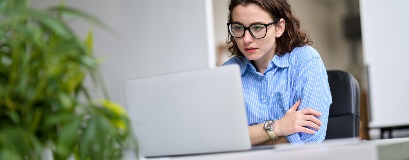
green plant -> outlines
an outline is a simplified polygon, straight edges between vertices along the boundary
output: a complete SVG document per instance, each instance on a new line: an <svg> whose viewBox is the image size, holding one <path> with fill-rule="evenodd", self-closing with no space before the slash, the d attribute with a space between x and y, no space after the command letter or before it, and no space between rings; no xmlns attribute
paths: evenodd
<svg viewBox="0 0 409 160"><path fill-rule="evenodd" d="M50 149L54 159L66 159L70 157L77 159L119 159L125 148L134 146L128 117L122 107L108 100L108 96L103 100L95 101L90 97L89 90L84 84L86 77L90 77L102 93L106 93L99 76L97 59L92 55L92 31L88 34L86 40L80 40L65 22L66 17L80 17L92 23L100 22L82 11L67 7L60 6L44 10L33 9L28 6L27 0L2 0L0 4L0 133L0 159L42 159L42 154L45 149Z"/></svg>

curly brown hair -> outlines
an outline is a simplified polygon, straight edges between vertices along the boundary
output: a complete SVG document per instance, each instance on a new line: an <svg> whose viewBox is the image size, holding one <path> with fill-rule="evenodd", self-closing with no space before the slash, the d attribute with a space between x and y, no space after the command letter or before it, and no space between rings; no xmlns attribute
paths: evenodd
<svg viewBox="0 0 409 160"><path fill-rule="evenodd" d="M286 21L286 27L284 32L281 37L276 39L276 54L280 56L284 55L287 52L291 52L295 47L299 46L310 45L313 43L308 34L300 29L300 23L299 19L292 14L291 7L286 0L231 0L229 4L229 10L228 21L232 23L232 15L233 9L239 5L245 6L250 4L254 4L258 6L264 10L269 13L273 20L276 20L282 18ZM242 52L239 49L235 41L233 36L229 34L229 36L227 40L227 44L229 44L229 50L233 55L240 56L244 56Z"/></svg>

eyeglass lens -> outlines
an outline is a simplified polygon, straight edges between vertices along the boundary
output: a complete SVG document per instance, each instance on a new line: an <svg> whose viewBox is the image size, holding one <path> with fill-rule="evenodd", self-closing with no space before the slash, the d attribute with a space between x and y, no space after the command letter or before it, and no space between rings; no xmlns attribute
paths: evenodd
<svg viewBox="0 0 409 160"><path fill-rule="evenodd" d="M245 32L245 30L249 30L253 38L264 38L266 34L267 31L266 26L259 24L255 24L251 25L248 27L244 27L243 25L239 24L230 24L229 29L231 34L236 38L240 38L244 36Z"/></svg>

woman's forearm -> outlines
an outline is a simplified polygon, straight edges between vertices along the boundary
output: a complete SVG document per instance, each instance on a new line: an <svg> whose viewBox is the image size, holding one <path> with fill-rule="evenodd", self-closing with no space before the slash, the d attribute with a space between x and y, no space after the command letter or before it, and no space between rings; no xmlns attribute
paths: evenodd
<svg viewBox="0 0 409 160"><path fill-rule="evenodd" d="M288 143L288 141L285 136L278 137L278 139L274 140L271 139L265 130L263 126L263 124L256 124L258 125L249 126L249 130L250 134L251 142L252 145L269 145L283 143Z"/></svg>
<svg viewBox="0 0 409 160"><path fill-rule="evenodd" d="M263 124L256 124L258 125L249 126L249 132L252 146L253 145L257 145L269 140L270 138L265 130L263 126Z"/></svg>

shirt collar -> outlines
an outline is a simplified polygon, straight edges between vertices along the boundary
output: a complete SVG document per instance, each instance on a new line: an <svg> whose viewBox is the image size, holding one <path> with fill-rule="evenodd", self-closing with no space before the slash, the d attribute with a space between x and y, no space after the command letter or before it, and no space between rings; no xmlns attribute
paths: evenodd
<svg viewBox="0 0 409 160"><path fill-rule="evenodd" d="M271 62L276 66L281 68L285 68L289 66L289 53L287 53L282 56L274 55L274 57ZM240 61L242 62L240 66L240 71L242 76L247 69L247 67L251 67L250 64L251 64L249 60L243 56L244 57L239 57Z"/></svg>
<svg viewBox="0 0 409 160"><path fill-rule="evenodd" d="M248 59L243 56L240 56L239 58L242 63L241 63L240 67L240 71L241 75L243 75L247 68L250 62Z"/></svg>
<svg viewBox="0 0 409 160"><path fill-rule="evenodd" d="M282 56L275 55L273 59L272 60L272 61L276 66L281 68L285 68L289 66L289 57L290 53L287 53Z"/></svg>

